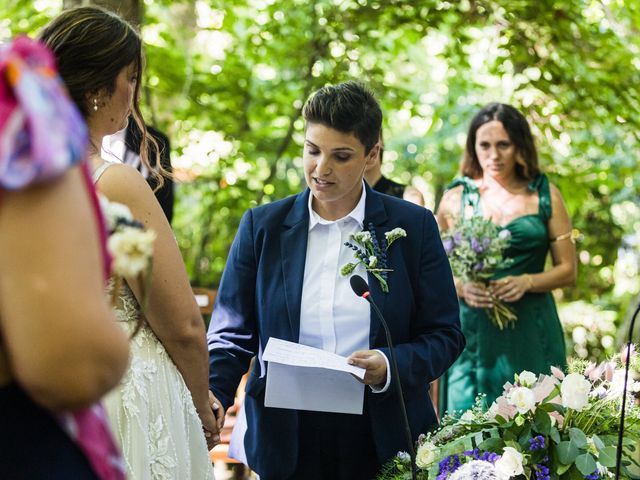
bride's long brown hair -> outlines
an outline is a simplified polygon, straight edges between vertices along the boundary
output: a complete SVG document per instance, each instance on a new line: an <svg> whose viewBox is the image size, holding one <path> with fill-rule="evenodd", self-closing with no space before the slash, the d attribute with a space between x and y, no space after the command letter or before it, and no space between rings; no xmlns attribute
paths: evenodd
<svg viewBox="0 0 640 480"><path fill-rule="evenodd" d="M119 16L100 7L86 6L70 9L63 12L51 21L37 36L53 53L56 59L58 70L73 100L86 119L92 114L89 97L103 90L109 95L114 94L117 75L130 64L136 65L137 78L132 107L132 116L141 133L140 156L141 160L155 181L156 189L160 188L169 174L162 166L160 160L161 151L157 141L148 133L139 106L140 87L143 67L142 42L140 37L133 27ZM149 151L153 152L153 162L149 157ZM100 145L95 146L99 151Z"/></svg>

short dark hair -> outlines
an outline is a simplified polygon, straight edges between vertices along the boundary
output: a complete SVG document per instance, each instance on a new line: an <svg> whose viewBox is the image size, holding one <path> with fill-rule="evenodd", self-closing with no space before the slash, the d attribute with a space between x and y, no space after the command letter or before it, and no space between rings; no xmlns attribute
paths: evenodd
<svg viewBox="0 0 640 480"><path fill-rule="evenodd" d="M495 120L501 122L509 137L516 147L516 175L522 180L533 180L540 172L537 153L529 125L525 117L511 105L498 103L491 103L482 108L475 116L472 121L468 132L465 151L460 170L463 175L473 178L478 178L482 176L482 170L475 149L477 131L482 125Z"/></svg>
<svg viewBox="0 0 640 480"><path fill-rule="evenodd" d="M329 85L320 89L309 98L303 108L303 117L307 123L318 123L334 129L344 133L352 133L364 146L367 155L379 140L382 121L382 111L372 92L362 83L354 81L348 81L334 86Z"/></svg>

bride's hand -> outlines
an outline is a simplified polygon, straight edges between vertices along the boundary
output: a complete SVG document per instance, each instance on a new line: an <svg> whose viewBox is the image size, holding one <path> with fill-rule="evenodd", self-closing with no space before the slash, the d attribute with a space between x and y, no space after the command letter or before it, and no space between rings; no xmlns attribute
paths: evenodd
<svg viewBox="0 0 640 480"><path fill-rule="evenodd" d="M217 426L217 422L215 417L212 411L208 412L200 413L200 417L203 427L203 429L208 448L210 450L216 445L220 443L220 431Z"/></svg>

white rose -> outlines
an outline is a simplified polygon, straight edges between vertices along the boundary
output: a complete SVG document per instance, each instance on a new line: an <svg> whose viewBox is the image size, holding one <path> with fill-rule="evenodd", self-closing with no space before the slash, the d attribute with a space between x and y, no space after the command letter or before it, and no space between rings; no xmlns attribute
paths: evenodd
<svg viewBox="0 0 640 480"><path fill-rule="evenodd" d="M434 462L436 458L437 447L431 442L426 442L418 447L416 454L416 465L420 468L428 468L430 464Z"/></svg>
<svg viewBox="0 0 640 480"><path fill-rule="evenodd" d="M526 387L530 387L534 385L535 384L537 380L537 376L533 373L525 370L518 375L519 382L522 386Z"/></svg>
<svg viewBox="0 0 640 480"><path fill-rule="evenodd" d="M526 413L534 409L535 405L535 396L534 392L530 389L525 387L517 387L512 389L509 395L508 400L509 404L515 406L518 412L522 414Z"/></svg>
<svg viewBox="0 0 640 480"><path fill-rule="evenodd" d="M566 376L561 385L562 406L580 411L587 405L589 395L591 388L591 383L582 375L578 373L571 373Z"/></svg>
<svg viewBox="0 0 640 480"><path fill-rule="evenodd" d="M495 466L498 472L503 476L507 478L510 478L524 473L523 466L523 455L515 449L511 447L505 447L501 458L495 462Z"/></svg>
<svg viewBox="0 0 640 480"><path fill-rule="evenodd" d="M125 277L134 277L143 271L148 265L153 253L153 246L156 236L155 232L148 230L147 231L131 227L125 227L110 236L107 242L107 247L110 253L113 257L113 269L115 274Z"/></svg>

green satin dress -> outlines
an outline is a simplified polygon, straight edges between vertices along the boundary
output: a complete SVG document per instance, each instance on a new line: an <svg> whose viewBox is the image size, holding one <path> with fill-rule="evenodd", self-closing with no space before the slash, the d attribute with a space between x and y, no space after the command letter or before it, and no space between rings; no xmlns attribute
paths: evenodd
<svg viewBox="0 0 640 480"><path fill-rule="evenodd" d="M485 393L488 406L502 393L505 382L514 380L514 374L526 370L536 373L549 373L550 366L564 367L566 363L564 336L552 294L548 293L526 293L519 301L509 304L514 308L518 318L514 328L499 329L493 325L484 310L470 307L464 301L460 300L460 318L463 332L466 338L466 347L462 354L441 380L440 411L465 410L472 406L478 393ZM530 214L517 217L502 228L510 230L512 236L511 245L504 254L514 260L508 268L497 272L494 278L498 279L508 275L535 274L543 271L549 248L548 220L551 216L551 201L548 178L544 175L540 175L528 185L531 191L537 191L539 196L539 209L537 214ZM472 179L464 177L454 181L449 187L463 186L461 211L471 205L475 215L481 215L480 195Z"/></svg>

